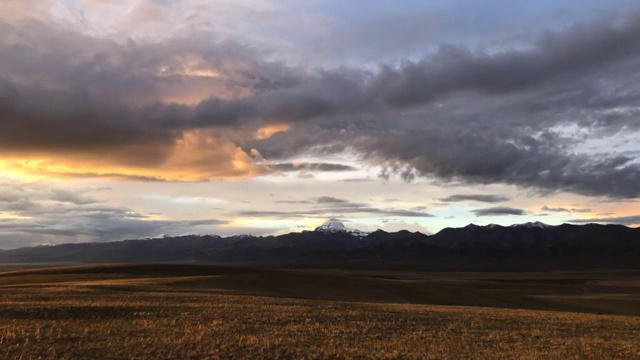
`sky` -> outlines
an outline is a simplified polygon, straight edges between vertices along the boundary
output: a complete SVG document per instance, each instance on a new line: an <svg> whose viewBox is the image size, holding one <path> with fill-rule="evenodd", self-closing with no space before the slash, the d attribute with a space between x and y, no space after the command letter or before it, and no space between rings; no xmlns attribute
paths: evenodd
<svg viewBox="0 0 640 360"><path fill-rule="evenodd" d="M359 230L406 230L433 233L447 227L494 223L505 225L535 221L551 224L595 222L640 226L640 4L636 1L470 1L211 0L50 0L1 0L0 11L0 248L192 234L276 234L313 229L332 216Z"/></svg>

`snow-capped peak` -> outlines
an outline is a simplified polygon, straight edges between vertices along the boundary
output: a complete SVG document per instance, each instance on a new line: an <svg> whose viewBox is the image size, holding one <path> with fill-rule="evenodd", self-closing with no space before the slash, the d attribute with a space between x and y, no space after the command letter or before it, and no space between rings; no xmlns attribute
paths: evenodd
<svg viewBox="0 0 640 360"><path fill-rule="evenodd" d="M517 227L536 228L545 229L553 227L550 225L548 225L538 221L534 221L536 222L528 222L523 224L519 224L511 225L511 227Z"/></svg>
<svg viewBox="0 0 640 360"><path fill-rule="evenodd" d="M337 219L333 218L331 218L323 224L316 228L315 231L322 232L345 232L347 229L341 221Z"/></svg>
<svg viewBox="0 0 640 360"><path fill-rule="evenodd" d="M347 228L341 221L335 218L331 218L323 224L316 228L315 232L330 233L342 232L349 233L355 236L362 237L369 235L369 233L356 229Z"/></svg>

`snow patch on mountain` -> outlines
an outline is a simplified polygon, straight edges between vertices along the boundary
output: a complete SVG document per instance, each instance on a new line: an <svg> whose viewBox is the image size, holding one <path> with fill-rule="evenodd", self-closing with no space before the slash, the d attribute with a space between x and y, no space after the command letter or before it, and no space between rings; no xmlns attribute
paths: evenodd
<svg viewBox="0 0 640 360"><path fill-rule="evenodd" d="M533 222L529 222L521 224L515 224L510 226L513 227L519 227L532 228L536 228L545 229L552 228L553 226L545 224L541 222L537 221Z"/></svg>
<svg viewBox="0 0 640 360"><path fill-rule="evenodd" d="M362 237L366 236L370 234L369 232L362 231L358 229L347 228L341 221L335 218L331 218L323 224L316 228L314 231L324 233L332 233L343 232L351 234L358 237Z"/></svg>
<svg viewBox="0 0 640 360"><path fill-rule="evenodd" d="M541 222L537 221L535 222L529 222L521 224L514 224L507 227L513 228L534 228L547 229L555 227ZM485 228L492 229L506 227L501 225L492 223L487 225L481 226L472 223L464 227L469 229L476 228Z"/></svg>

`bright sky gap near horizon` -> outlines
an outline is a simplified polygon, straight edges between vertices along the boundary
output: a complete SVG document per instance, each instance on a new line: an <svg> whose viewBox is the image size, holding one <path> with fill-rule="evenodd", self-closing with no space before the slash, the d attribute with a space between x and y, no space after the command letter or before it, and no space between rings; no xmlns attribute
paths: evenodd
<svg viewBox="0 0 640 360"><path fill-rule="evenodd" d="M0 248L87 241L103 241L193 233L264 235L312 229L333 216L360 230L408 230L432 233L446 227L493 223L505 225L539 221L547 224L600 222L640 226L640 3L636 1L383 1L291 0L187 1L145 0L2 0L0 10Z"/></svg>

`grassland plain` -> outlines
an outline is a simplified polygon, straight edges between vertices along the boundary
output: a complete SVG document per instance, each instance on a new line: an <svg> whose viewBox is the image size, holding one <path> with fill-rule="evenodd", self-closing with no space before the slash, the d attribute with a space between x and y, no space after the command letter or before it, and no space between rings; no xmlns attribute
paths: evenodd
<svg viewBox="0 0 640 360"><path fill-rule="evenodd" d="M164 358L186 359L221 358L276 358L321 359L325 358L508 359L640 359L640 320L639 316L584 313L576 304L588 297L606 299L586 308L615 309L623 296L626 312L634 312L633 291L638 285L635 274L608 276L604 273L551 275L537 274L472 274L320 273L178 265L114 265L73 267L0 273L0 357L6 359L97 359ZM518 284L515 292L539 293L544 288L561 287L551 280L567 283L563 302L547 302L546 297L516 296L504 282ZM480 301L484 307L437 305L428 303L452 301L464 296L466 302ZM555 307L569 311L530 310L530 307ZM500 293L511 300L500 303ZM440 290L450 293L433 297ZM423 289L436 286L433 293Z"/></svg>

